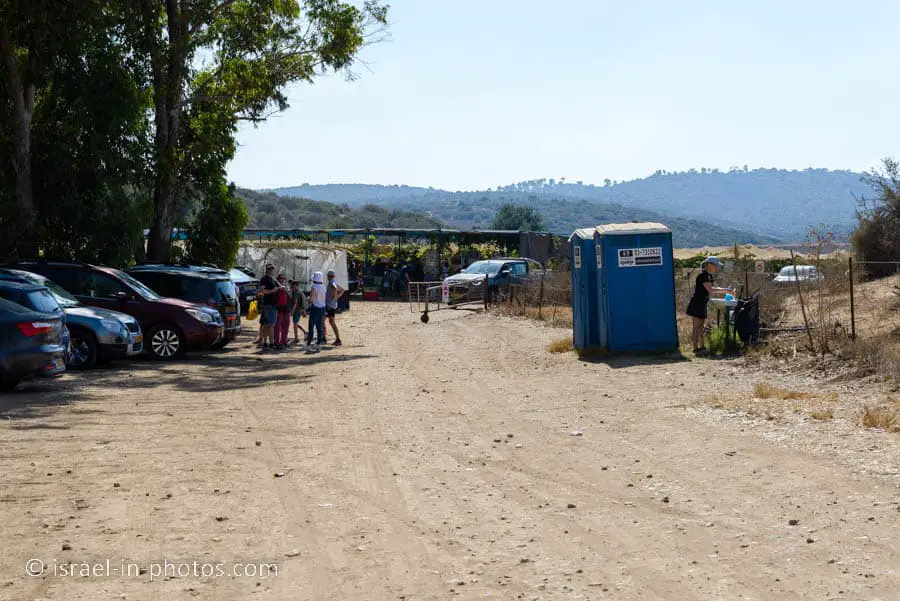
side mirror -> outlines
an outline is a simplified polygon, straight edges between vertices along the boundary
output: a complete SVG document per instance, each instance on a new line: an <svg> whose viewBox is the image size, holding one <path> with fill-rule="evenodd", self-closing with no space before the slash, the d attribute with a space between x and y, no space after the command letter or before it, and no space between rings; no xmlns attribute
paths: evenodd
<svg viewBox="0 0 900 601"><path fill-rule="evenodd" d="M116 293L116 299L120 302L125 302L129 300L131 298L129 294L123 291L121 291Z"/></svg>

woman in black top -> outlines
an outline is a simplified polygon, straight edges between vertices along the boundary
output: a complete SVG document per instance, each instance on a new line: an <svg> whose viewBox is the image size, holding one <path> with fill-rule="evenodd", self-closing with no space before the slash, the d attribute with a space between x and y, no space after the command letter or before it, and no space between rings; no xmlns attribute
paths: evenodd
<svg viewBox="0 0 900 601"><path fill-rule="evenodd" d="M723 264L717 257L710 256L701 263L702 272L697 276L695 283L695 290L687 308L686 312L693 320L692 341L695 354L703 354L707 351L704 346L703 331L707 317L707 304L711 295L715 293L724 293L730 291L726 289L713 287L714 277Z"/></svg>

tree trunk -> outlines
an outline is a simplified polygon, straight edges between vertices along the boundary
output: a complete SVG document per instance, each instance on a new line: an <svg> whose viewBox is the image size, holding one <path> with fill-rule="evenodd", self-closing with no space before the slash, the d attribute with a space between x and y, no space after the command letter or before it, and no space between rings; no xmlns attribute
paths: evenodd
<svg viewBox="0 0 900 601"><path fill-rule="evenodd" d="M181 122L183 81L187 58L187 22L178 0L166 0L168 42L162 49L158 49L152 57L154 84L155 136L156 151L155 164L156 177L153 197L155 209L154 221L150 228L147 253L148 259L155 262L168 262L170 258L171 238L176 212L176 202L179 185L179 162L177 156L177 147Z"/></svg>
<svg viewBox="0 0 900 601"><path fill-rule="evenodd" d="M31 142L31 129L35 92L34 84L23 80L18 60L10 38L8 29L5 24L0 24L0 52L6 72L6 85L13 109L14 119L12 134L12 160L15 176L16 198L25 221L20 229L24 246L23 250L27 253L37 248L37 239L35 234L37 215L32 185Z"/></svg>

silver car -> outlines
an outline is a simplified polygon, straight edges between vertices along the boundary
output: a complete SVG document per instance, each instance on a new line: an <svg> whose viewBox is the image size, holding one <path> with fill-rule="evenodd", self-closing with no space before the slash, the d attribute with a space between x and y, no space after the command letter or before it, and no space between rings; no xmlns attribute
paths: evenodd
<svg viewBox="0 0 900 601"><path fill-rule="evenodd" d="M134 317L120 312L84 305L62 287L44 276L16 269L0 269L0 279L13 280L36 284L47 287L65 313L67 326L71 334L71 340L66 359L67 367L71 369L87 369L116 358L126 358L140 354L143 350L143 336L139 323Z"/></svg>

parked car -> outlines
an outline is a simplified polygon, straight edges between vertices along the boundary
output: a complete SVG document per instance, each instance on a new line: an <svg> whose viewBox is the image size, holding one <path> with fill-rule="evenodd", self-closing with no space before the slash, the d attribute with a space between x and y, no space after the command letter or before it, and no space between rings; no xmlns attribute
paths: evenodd
<svg viewBox="0 0 900 601"><path fill-rule="evenodd" d="M66 324L71 336L66 361L67 369L88 369L107 362L112 359L130 357L141 353L143 349L143 335L138 321L130 315L116 311L87 306L80 302L66 290L51 280L41 275L21 270L9 269L0 269L0 281L7 280L44 286L53 296L65 314Z"/></svg>
<svg viewBox="0 0 900 601"><path fill-rule="evenodd" d="M487 278L489 299L492 303L496 301L500 290L508 284L525 281L529 277L530 263L528 259L493 259L474 262L459 273L445 279L444 283L454 287L463 287L484 286L484 278Z"/></svg>
<svg viewBox="0 0 900 601"><path fill-rule="evenodd" d="M225 270L209 265L173 264L141 264L128 271L133 272L157 269L163 267L174 269L187 270L226 275L230 278L237 288L239 315L246 316L250 302L257 299L259 287L259 281L251 271L248 276L246 268L233 268L229 270Z"/></svg>
<svg viewBox="0 0 900 601"><path fill-rule="evenodd" d="M209 307L174 298L165 298L128 274L117 269L78 262L57 261L22 262L9 266L43 275L57 283L86 305L118 311L131 315L137 319L144 333L144 350L152 357L160 359L172 359L191 349L212 347L221 340L224 332L224 324L218 311Z"/></svg>
<svg viewBox="0 0 900 601"><path fill-rule="evenodd" d="M13 302L26 308L39 313L48 314L60 319L62 323L61 341L67 352L70 347L70 333L67 327L66 315L54 297L46 287L29 283L5 280L0 280L0 298Z"/></svg>
<svg viewBox="0 0 900 601"><path fill-rule="evenodd" d="M237 285L239 293L240 309L241 316L245 316L251 302L257 299L259 288L259 279L252 275L248 275L243 269L233 268L228 271L231 280Z"/></svg>
<svg viewBox="0 0 900 601"><path fill-rule="evenodd" d="M189 267L178 267L155 265L142 265L129 270L128 273L164 297L177 298L205 305L218 311L224 324L224 336L216 345L223 346L240 334L241 325L235 286L226 271L215 269L193 269Z"/></svg>
<svg viewBox="0 0 900 601"><path fill-rule="evenodd" d="M60 315L38 312L8 300L0 299L0 390L5 391L13 389L22 380L37 377L51 377L65 372L65 356L66 348L63 338L65 326Z"/></svg>
<svg viewBox="0 0 900 601"><path fill-rule="evenodd" d="M800 265L796 266L796 276L795 274L795 266L791 265L782 268L773 280L774 283L778 284L793 283L799 280L800 283L819 283L824 280L824 276L819 272L815 266L805 265Z"/></svg>

